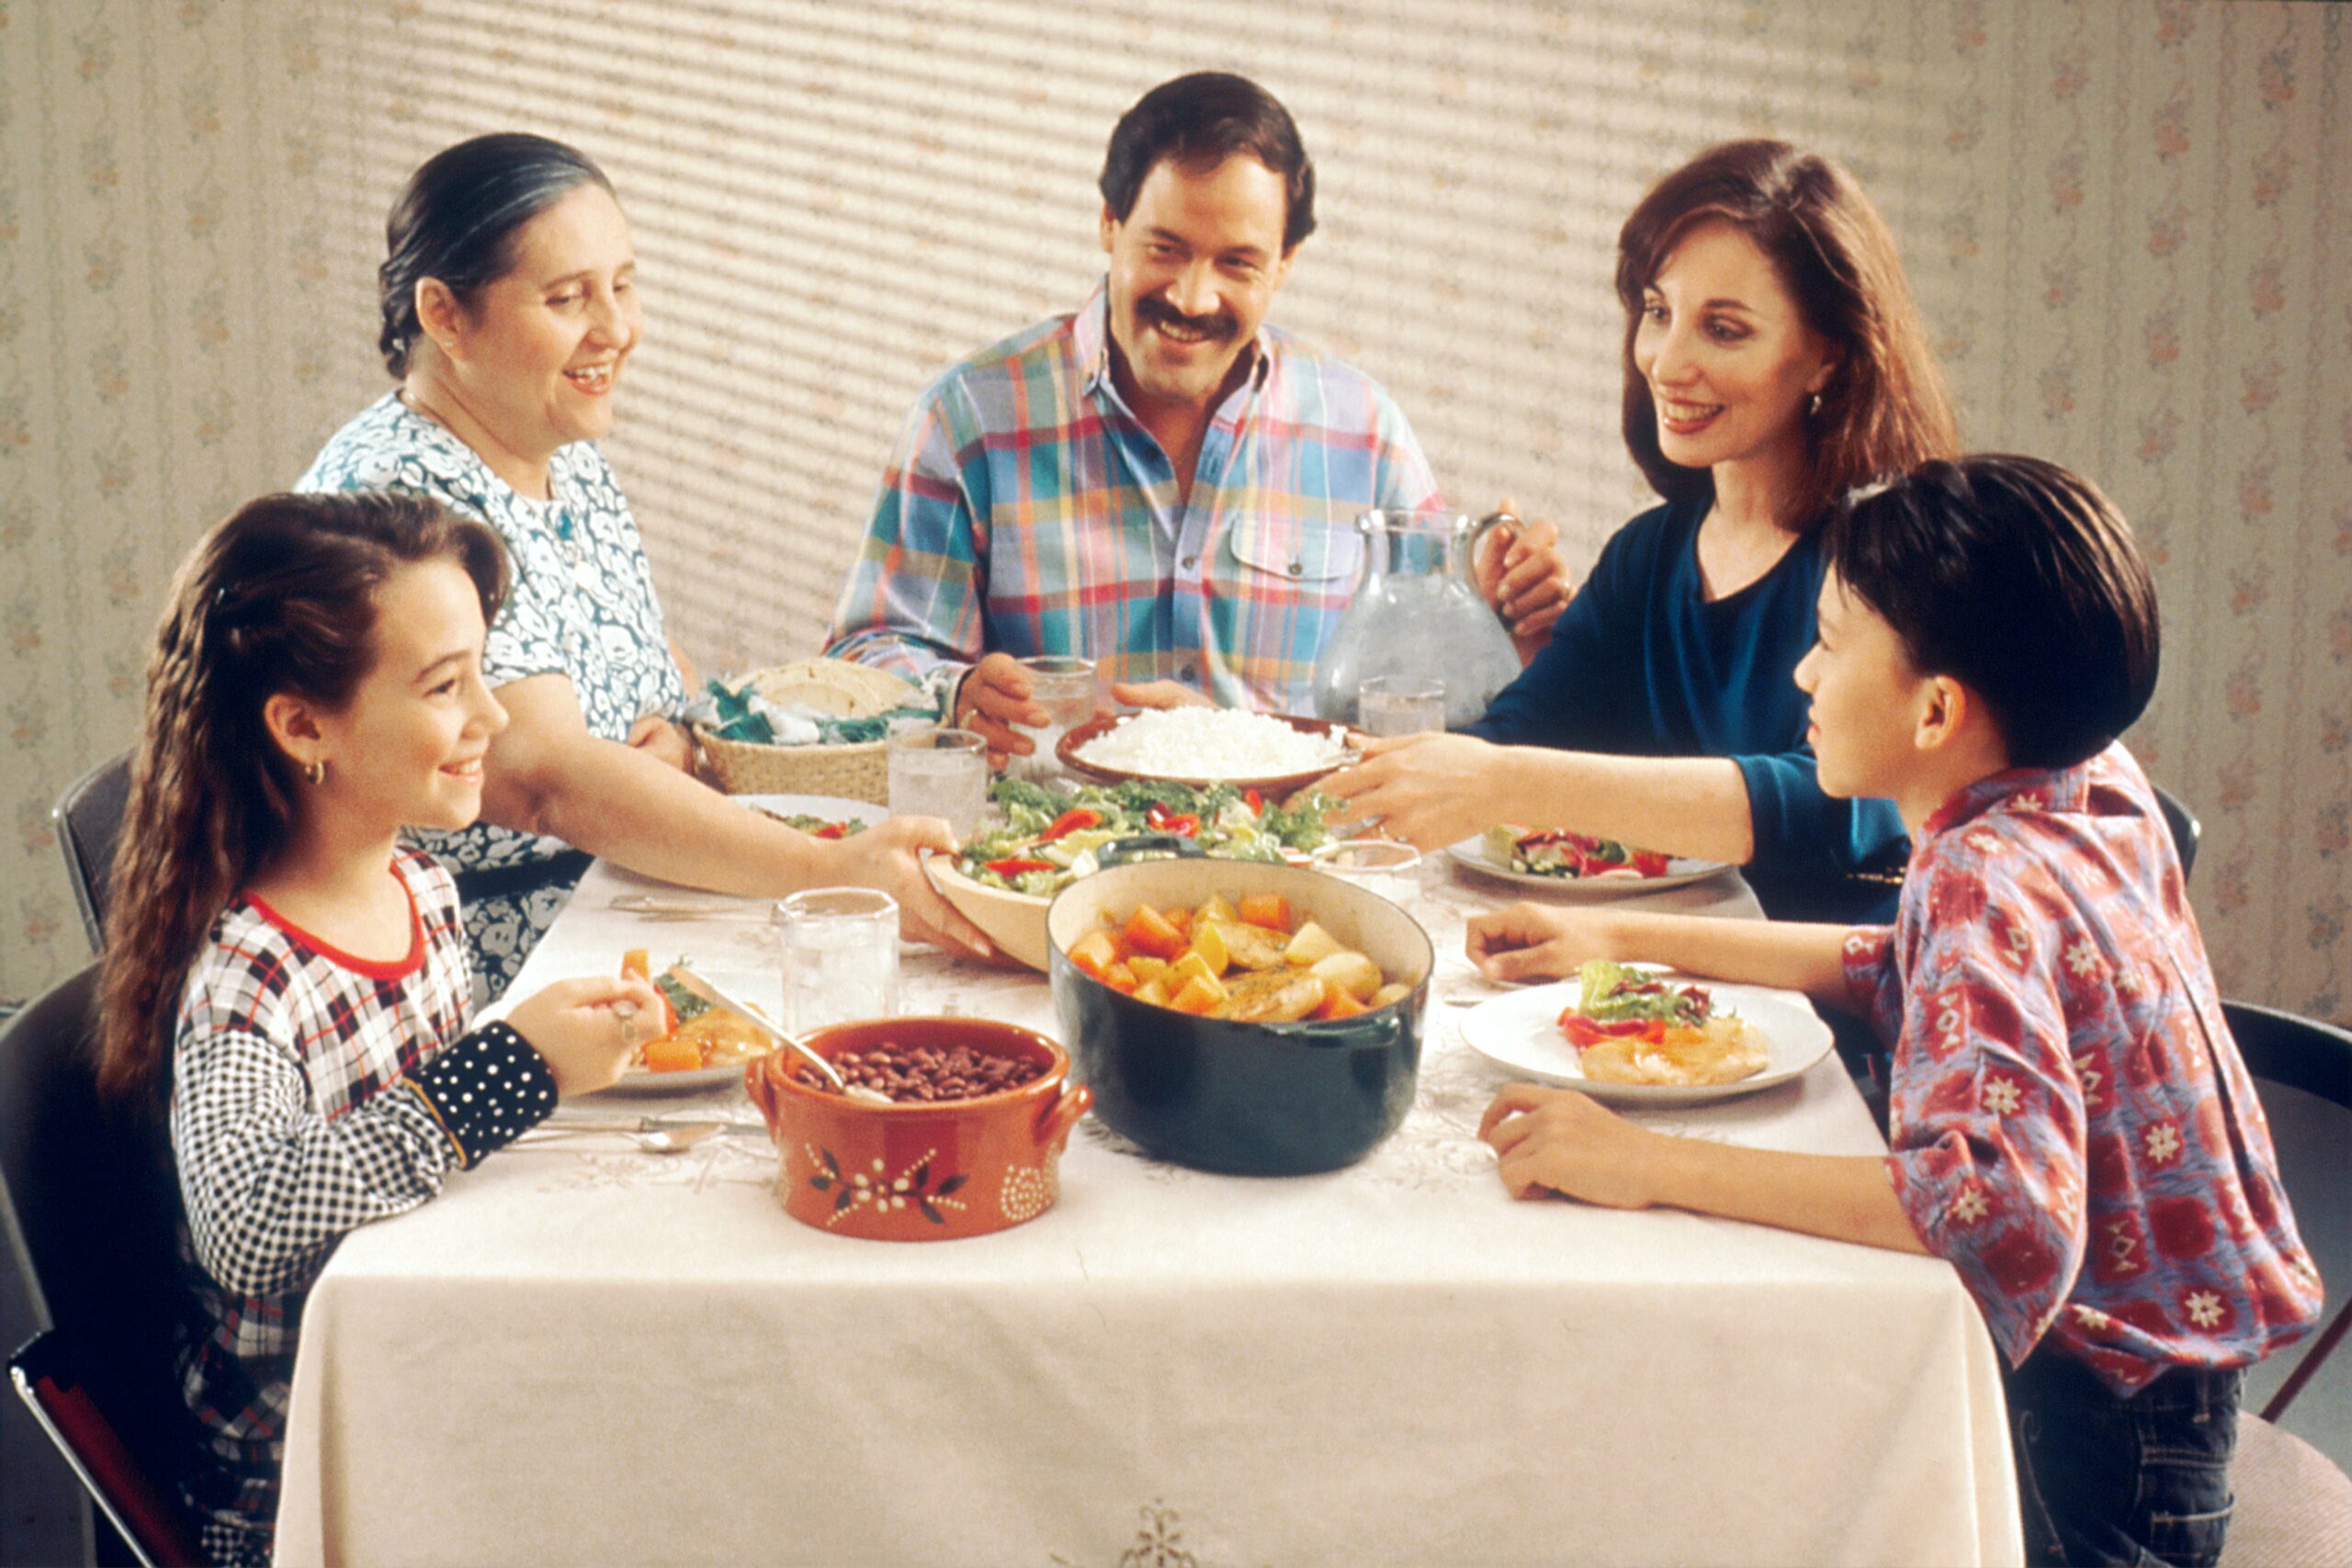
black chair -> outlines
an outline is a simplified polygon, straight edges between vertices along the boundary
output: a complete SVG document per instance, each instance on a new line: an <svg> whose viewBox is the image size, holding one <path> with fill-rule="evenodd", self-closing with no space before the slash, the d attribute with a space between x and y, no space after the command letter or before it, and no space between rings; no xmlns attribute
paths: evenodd
<svg viewBox="0 0 2352 1568"><path fill-rule="evenodd" d="M2151 784L2175 843L2186 883L2192 871L2201 836L2201 825L2198 818L2178 796L2160 785Z"/></svg>
<svg viewBox="0 0 2352 1568"><path fill-rule="evenodd" d="M130 758L127 753L103 762L69 786L52 808L51 816L93 953L104 951L104 921L115 849L127 807L130 786Z"/></svg>
<svg viewBox="0 0 2352 1568"><path fill-rule="evenodd" d="M9 1359L11 1380L103 1514L87 1521L96 1562L200 1563L193 1521L167 1481L194 1450L193 1425L178 1389L172 1350L186 1303L176 1245L178 1201L163 1122L120 1115L98 1098L93 1069L91 1007L97 971L94 964L39 998L0 1032L0 1223L44 1329Z"/></svg>
<svg viewBox="0 0 2352 1568"><path fill-rule="evenodd" d="M2232 1476L2238 1501L2222 1555L2224 1564L2352 1563L2352 1480L2318 1450L2276 1425L2343 1337L2352 1318L2341 1303L2259 1414L2242 1412ZM2300 1089L2343 1110L2352 1119L2352 1032L2296 1015L2240 1002L2223 1002L2223 1011L2248 1069L2259 1081ZM2352 1201L2352 1193L2339 1190L2304 1194L2316 1216L2323 1203L2334 1209ZM2352 1137L2352 1124L2334 1130L2339 1141ZM2338 1280L2330 1294L2342 1298L2346 1287Z"/></svg>

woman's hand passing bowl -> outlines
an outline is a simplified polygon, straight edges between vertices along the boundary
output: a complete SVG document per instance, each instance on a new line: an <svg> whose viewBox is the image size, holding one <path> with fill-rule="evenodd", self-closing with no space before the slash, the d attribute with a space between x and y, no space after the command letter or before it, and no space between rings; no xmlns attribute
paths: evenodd
<svg viewBox="0 0 2352 1568"><path fill-rule="evenodd" d="M875 887L888 894L899 903L902 936L986 958L994 956L994 949L982 932L944 899L925 874L920 856L925 849L952 857L958 846L945 821L929 817L896 817L839 840L812 840L818 856L820 884Z"/></svg>

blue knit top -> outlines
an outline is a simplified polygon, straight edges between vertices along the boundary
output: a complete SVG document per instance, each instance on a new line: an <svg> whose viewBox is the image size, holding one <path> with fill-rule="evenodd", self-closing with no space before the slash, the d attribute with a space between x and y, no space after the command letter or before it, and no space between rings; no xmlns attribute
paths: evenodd
<svg viewBox="0 0 2352 1568"><path fill-rule="evenodd" d="M1819 530L1800 536L1763 577L1725 599L1706 600L1696 555L1696 537L1707 502L1664 504L1635 518L1611 538L1544 649L1467 732L1494 741L1628 755L1728 757L1743 773L1753 817L1755 853L1746 872L1770 913L1868 919L1880 901L1892 908L1892 888L1826 909L1815 894L1865 867L1899 867L1906 848L1904 826L1892 802L1832 800L1817 785L1815 757L1804 740L1809 702L1792 677L1815 638L1815 604L1826 567Z"/></svg>

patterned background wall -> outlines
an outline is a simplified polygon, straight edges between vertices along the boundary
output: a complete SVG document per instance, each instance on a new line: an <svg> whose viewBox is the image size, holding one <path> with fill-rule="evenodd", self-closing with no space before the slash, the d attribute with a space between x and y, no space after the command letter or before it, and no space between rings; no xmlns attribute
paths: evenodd
<svg viewBox="0 0 2352 1568"><path fill-rule="evenodd" d="M441 144L481 130L525 126L578 141L614 174L636 228L649 321L610 452L634 499L677 631L706 664L729 667L812 651L898 423L922 383L958 355L1080 300L1099 270L1092 179L1115 114L1157 80L1201 65L1247 70L1289 102L1321 164L1323 221L1275 310L1388 383L1456 499L1480 504L1505 493L1564 524L1582 560L1641 501L1615 434L1614 228L1650 179L1713 139L1765 131L1826 149L1854 166L1894 225L1976 446L2035 451L2084 469L2115 493L2156 557L2169 637L2164 688L2132 743L2207 819L2196 895L2228 991L2346 1016L2352 741L2352 229L2324 171L2349 167L2342 6L2148 0L1130 0L1117 7L998 0L266 3L262 0L0 0L0 997L28 995L85 957L45 814L61 784L130 740L145 647L169 570L195 530L243 497L290 481L326 434L385 384L371 350L383 213L406 170Z"/></svg>

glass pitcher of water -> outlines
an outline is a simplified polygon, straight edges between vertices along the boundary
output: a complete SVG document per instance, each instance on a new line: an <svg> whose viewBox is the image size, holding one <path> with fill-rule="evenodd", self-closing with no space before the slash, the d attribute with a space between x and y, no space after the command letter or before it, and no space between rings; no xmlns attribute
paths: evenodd
<svg viewBox="0 0 2352 1568"><path fill-rule="evenodd" d="M1355 724L1360 682L1377 674L1430 677L1444 682L1447 728L1457 728L1481 717L1493 696L1521 671L1521 662L1502 621L1478 592L1472 564L1480 543L1493 526L1519 520L1503 512L1475 519L1457 513L1374 511L1358 517L1355 526L1365 541L1356 592L1318 657L1314 685L1317 716Z"/></svg>

